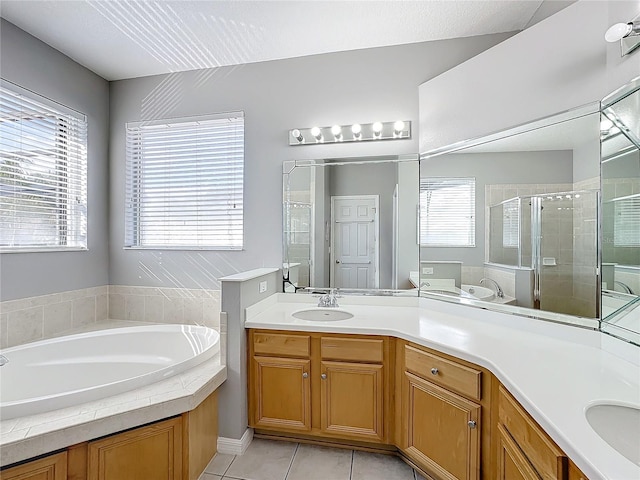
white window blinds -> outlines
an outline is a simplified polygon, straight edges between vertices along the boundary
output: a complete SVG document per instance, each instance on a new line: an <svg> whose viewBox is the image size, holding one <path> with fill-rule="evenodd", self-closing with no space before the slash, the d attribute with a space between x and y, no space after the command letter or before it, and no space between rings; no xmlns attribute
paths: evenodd
<svg viewBox="0 0 640 480"><path fill-rule="evenodd" d="M244 156L244 115L240 112L228 114L140 123L126 124L126 155L127 161L125 246L137 248L155 248L240 250L243 246L243 178Z"/></svg>
<svg viewBox="0 0 640 480"><path fill-rule="evenodd" d="M420 183L420 244L424 246L467 247L475 246L475 178L451 178L435 177L433 178L421 178Z"/></svg>
<svg viewBox="0 0 640 480"><path fill-rule="evenodd" d="M517 248L519 245L519 230L520 208L520 204L518 199L514 199L503 204L503 247L512 247Z"/></svg>
<svg viewBox="0 0 640 480"><path fill-rule="evenodd" d="M628 197L616 199L614 205L614 247L640 247L640 194Z"/></svg>
<svg viewBox="0 0 640 480"><path fill-rule="evenodd" d="M6 251L87 249L87 123L85 116L66 107L3 80L0 86L0 250Z"/></svg>

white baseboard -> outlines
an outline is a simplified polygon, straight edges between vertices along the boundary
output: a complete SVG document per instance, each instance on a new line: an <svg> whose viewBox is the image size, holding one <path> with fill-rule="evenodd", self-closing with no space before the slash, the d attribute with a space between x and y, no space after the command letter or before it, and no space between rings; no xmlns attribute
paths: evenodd
<svg viewBox="0 0 640 480"><path fill-rule="evenodd" d="M224 454L243 455L253 439L253 429L247 428L240 440L236 439L223 437L218 437L217 444L217 451Z"/></svg>

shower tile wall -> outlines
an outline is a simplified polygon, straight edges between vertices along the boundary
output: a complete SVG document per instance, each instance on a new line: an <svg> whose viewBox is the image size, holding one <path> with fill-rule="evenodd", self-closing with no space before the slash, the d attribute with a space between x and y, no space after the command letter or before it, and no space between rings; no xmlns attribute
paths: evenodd
<svg viewBox="0 0 640 480"><path fill-rule="evenodd" d="M71 329L91 325L108 318L108 285L90 288L64 292L9 301L0 302L0 348L5 348L52 337Z"/></svg>
<svg viewBox="0 0 640 480"><path fill-rule="evenodd" d="M289 191L290 199L289 204L290 226L288 252L288 263L300 263L298 271L298 284L302 286L309 286L310 282L310 268L309 264L310 254L311 216L311 199L309 190Z"/></svg>

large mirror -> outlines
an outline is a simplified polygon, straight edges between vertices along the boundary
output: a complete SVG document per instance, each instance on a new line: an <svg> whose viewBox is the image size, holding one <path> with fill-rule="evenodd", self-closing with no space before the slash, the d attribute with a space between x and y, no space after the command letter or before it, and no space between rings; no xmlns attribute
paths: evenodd
<svg viewBox="0 0 640 480"><path fill-rule="evenodd" d="M351 158L336 158L286 162L283 165L283 226L285 290L331 288L366 290L385 290L417 295L417 284L411 283L410 273L418 270L417 217L419 164L417 155L401 155Z"/></svg>
<svg viewBox="0 0 640 480"><path fill-rule="evenodd" d="M420 156L420 263L417 275L421 295L438 297L445 300L477 304L486 308L507 311L598 328L600 285L598 275L598 208L600 184L599 104L593 104L494 135Z"/></svg>
<svg viewBox="0 0 640 480"><path fill-rule="evenodd" d="M601 125L602 217L602 329L640 345L640 156L640 81L635 81L603 100Z"/></svg>

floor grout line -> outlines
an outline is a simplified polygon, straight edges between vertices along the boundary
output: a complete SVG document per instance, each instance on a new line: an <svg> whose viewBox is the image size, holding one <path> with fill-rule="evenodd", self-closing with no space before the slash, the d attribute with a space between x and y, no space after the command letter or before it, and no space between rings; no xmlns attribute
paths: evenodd
<svg viewBox="0 0 640 480"><path fill-rule="evenodd" d="M221 474L221 478L223 478L231 467L231 466L236 459L238 455L234 455L232 460L224 471L222 475Z"/></svg>
<svg viewBox="0 0 640 480"><path fill-rule="evenodd" d="M289 475L290 472L295 458L298 452L298 450L300 445L301 444L297 443L288 468L285 476L283 480L286 480Z"/></svg>
<svg viewBox="0 0 640 480"><path fill-rule="evenodd" d="M351 463L350 467L349 480L352 480L353 473L353 469L354 455L355 451L353 450L351 450Z"/></svg>

